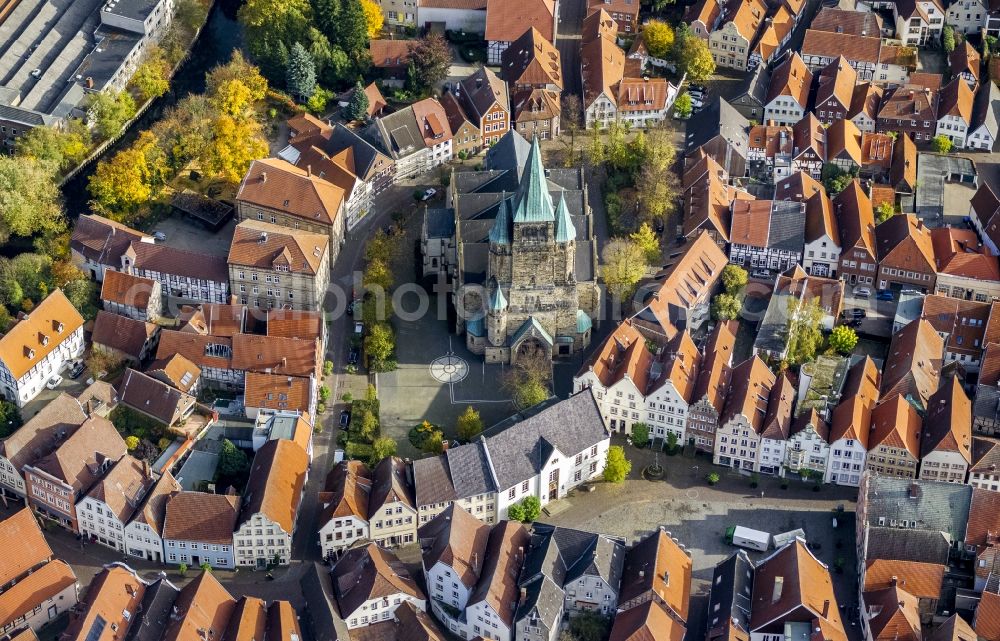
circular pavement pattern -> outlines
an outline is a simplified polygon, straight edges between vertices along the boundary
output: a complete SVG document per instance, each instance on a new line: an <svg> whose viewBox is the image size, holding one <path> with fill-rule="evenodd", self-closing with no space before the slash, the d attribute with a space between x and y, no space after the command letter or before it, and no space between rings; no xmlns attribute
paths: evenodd
<svg viewBox="0 0 1000 641"><path fill-rule="evenodd" d="M469 368L467 363L463 358L452 355L437 358L431 363L429 367L431 375L437 380L443 383L451 384L461 382L468 374Z"/></svg>

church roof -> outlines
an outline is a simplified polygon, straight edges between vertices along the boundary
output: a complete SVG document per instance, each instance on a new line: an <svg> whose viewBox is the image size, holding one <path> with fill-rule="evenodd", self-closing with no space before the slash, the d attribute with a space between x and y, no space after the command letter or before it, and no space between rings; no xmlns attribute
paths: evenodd
<svg viewBox="0 0 1000 641"><path fill-rule="evenodd" d="M549 346L552 346L554 342L552 338L544 328L537 320L534 316L530 316L522 325L511 339L510 344L515 345L519 342L522 337L530 331L532 327L536 328L541 338L547 342Z"/></svg>
<svg viewBox="0 0 1000 641"><path fill-rule="evenodd" d="M538 139L536 137L532 143L531 152L520 183L518 200L513 219L515 223L550 222L555 222L554 209L542 160Z"/></svg>
<svg viewBox="0 0 1000 641"><path fill-rule="evenodd" d="M486 335L484 322L482 316L476 315L476 316L467 320L466 325L466 331L471 335L478 337L482 337Z"/></svg>
<svg viewBox="0 0 1000 641"><path fill-rule="evenodd" d="M507 245L511 243L510 232L510 218L509 207L506 198L502 196L498 211L492 227L489 234L490 243Z"/></svg>
<svg viewBox="0 0 1000 641"><path fill-rule="evenodd" d="M578 309L576 314L577 332L579 335L584 333L592 328L592 320L588 314L581 309Z"/></svg>
<svg viewBox="0 0 1000 641"><path fill-rule="evenodd" d="M493 311L501 311L507 309L508 304L503 294L499 283L494 280L495 286L490 298L490 309Z"/></svg>
<svg viewBox="0 0 1000 641"><path fill-rule="evenodd" d="M555 242L567 242L575 240L576 236L576 231L569 213L566 203L565 193L563 192L560 198L556 214L556 219Z"/></svg>

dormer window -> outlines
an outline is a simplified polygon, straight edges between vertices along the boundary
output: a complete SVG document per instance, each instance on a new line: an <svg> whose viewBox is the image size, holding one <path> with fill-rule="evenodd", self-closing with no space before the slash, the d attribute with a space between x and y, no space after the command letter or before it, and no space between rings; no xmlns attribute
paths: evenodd
<svg viewBox="0 0 1000 641"><path fill-rule="evenodd" d="M57 333L61 333L64 329L64 325L62 322L58 322L56 326L56 329Z"/></svg>
<svg viewBox="0 0 1000 641"><path fill-rule="evenodd" d="M28 347L26 351L27 357L29 359L33 359L35 356L35 352L32 348Z"/></svg>
<svg viewBox="0 0 1000 641"><path fill-rule="evenodd" d="M47 346L49 342L49 338L47 335L41 334L39 339L42 346Z"/></svg>

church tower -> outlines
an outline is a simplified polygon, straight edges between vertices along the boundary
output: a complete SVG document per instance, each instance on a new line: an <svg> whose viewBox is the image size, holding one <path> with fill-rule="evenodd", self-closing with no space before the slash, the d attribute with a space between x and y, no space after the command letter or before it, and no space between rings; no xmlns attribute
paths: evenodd
<svg viewBox="0 0 1000 641"><path fill-rule="evenodd" d="M487 329L489 342L492 346L501 347L505 345L507 336L507 319L508 303L502 292L501 286L494 277L491 281L492 290L489 301L489 306L487 312Z"/></svg>

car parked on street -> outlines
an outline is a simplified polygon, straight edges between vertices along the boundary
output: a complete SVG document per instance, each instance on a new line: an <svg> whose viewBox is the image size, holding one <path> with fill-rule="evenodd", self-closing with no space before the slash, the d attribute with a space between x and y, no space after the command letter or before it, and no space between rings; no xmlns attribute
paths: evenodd
<svg viewBox="0 0 1000 641"><path fill-rule="evenodd" d="M862 319L867 317L867 311L861 308L847 308L842 311L842 317L846 319Z"/></svg>
<svg viewBox="0 0 1000 641"><path fill-rule="evenodd" d="M340 417L340 427L344 427L348 426L350 422L351 414L349 410L342 410Z"/></svg>
<svg viewBox="0 0 1000 641"><path fill-rule="evenodd" d="M76 379L85 371L86 367L82 360L76 360L70 363L68 372L71 379Z"/></svg>
<svg viewBox="0 0 1000 641"><path fill-rule="evenodd" d="M894 300L893 294L891 290L879 290L876 294L876 299L880 301L890 301Z"/></svg>
<svg viewBox="0 0 1000 641"><path fill-rule="evenodd" d="M46 387L50 390L54 390L63 383L64 379L60 375L55 374L50 377L46 383Z"/></svg>
<svg viewBox="0 0 1000 641"><path fill-rule="evenodd" d="M348 360L348 365L357 365L359 358L359 353L356 348L352 348L349 353Z"/></svg>
<svg viewBox="0 0 1000 641"><path fill-rule="evenodd" d="M860 298L868 298L872 295L872 291L870 287L864 286L856 286L853 291L854 296Z"/></svg>

